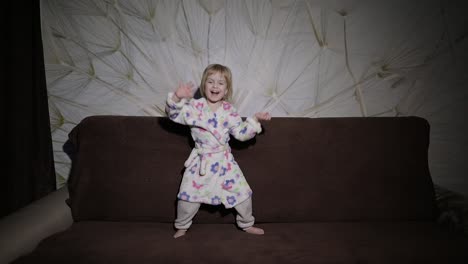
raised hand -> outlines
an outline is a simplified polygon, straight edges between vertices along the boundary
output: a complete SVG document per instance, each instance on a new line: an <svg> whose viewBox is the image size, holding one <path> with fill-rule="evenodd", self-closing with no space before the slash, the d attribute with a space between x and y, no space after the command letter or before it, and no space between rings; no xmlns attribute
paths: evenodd
<svg viewBox="0 0 468 264"><path fill-rule="evenodd" d="M187 82L189 83L180 83L174 94L177 100L175 101L179 101L181 99L185 98L189 99L193 97L194 91L193 92L194 84L191 82Z"/></svg>
<svg viewBox="0 0 468 264"><path fill-rule="evenodd" d="M271 117L270 113L266 112L259 112L254 115L254 116L257 121L268 121L272 118Z"/></svg>

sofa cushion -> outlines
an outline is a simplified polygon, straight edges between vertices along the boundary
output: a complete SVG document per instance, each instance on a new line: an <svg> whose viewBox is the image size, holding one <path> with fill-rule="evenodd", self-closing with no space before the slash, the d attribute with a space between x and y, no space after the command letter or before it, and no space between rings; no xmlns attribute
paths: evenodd
<svg viewBox="0 0 468 264"><path fill-rule="evenodd" d="M259 221L275 222L306 221L317 221L412 220L432 220L437 213L433 186L428 166L429 126L426 120L416 117L384 117L380 118L276 118L264 124L264 133L256 138L248 148L235 148L232 152L247 178L254 192L253 197L255 215Z"/></svg>
<svg viewBox="0 0 468 264"><path fill-rule="evenodd" d="M146 117L94 116L85 119L71 131L69 138L75 149L70 179L68 185L70 192L70 204L75 221L86 220L127 220L142 221L147 220L167 222L173 220L175 213L174 208L178 186L180 182L184 159L190 152L187 128L176 124L165 119Z"/></svg>
<svg viewBox="0 0 468 264"><path fill-rule="evenodd" d="M232 140L233 153L254 192L253 197L254 214L259 222L341 221L346 220L424 220L433 219L435 214L434 192L428 168L427 155L429 140L429 125L424 119L415 117L390 118L275 118L264 124L264 132L248 142L239 142ZM92 116L85 119L70 133L70 140L75 148L71 176L69 182L70 204L75 221L92 220L115 221L155 221L169 223L175 219L176 196L183 172L183 164L193 145L190 139L189 128L171 122L164 117ZM234 221L233 210L217 211L216 207L204 206L195 219L195 223L225 223Z"/></svg>
<svg viewBox="0 0 468 264"><path fill-rule="evenodd" d="M231 224L194 224L186 236L176 239L172 238L173 232L172 225L159 223L99 222L82 221L74 224L69 230L55 235L43 241L33 253L17 260L12 264L29 263L143 263L309 263L427 263L439 263L463 264L468 263L468 253L464 249L468 248L466 237L454 234L448 234L432 223L402 222L395 223L381 222L359 223L355 222L266 224L260 225L267 231L264 236L251 235L238 230Z"/></svg>

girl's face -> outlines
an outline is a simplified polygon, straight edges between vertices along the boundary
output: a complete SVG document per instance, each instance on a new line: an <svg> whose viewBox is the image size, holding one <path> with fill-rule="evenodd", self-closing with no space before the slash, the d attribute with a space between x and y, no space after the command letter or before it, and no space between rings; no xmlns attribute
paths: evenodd
<svg viewBox="0 0 468 264"><path fill-rule="evenodd" d="M224 75L219 72L215 72L207 77L204 90L205 96L210 103L216 103L222 101L227 93L227 83L225 78Z"/></svg>

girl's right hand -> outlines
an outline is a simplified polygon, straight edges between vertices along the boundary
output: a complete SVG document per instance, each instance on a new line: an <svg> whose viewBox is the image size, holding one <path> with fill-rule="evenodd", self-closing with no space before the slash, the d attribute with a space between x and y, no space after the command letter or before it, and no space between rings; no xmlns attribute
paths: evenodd
<svg viewBox="0 0 468 264"><path fill-rule="evenodd" d="M191 82L187 83L180 83L174 94L179 100L185 98L189 99L192 98L194 93L193 92L194 84Z"/></svg>

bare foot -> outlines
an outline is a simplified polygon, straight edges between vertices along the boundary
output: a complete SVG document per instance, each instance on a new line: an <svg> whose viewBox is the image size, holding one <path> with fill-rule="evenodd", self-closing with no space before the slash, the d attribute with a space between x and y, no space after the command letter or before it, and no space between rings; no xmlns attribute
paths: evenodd
<svg viewBox="0 0 468 264"><path fill-rule="evenodd" d="M264 234L264 230L260 228L254 227L253 226L245 229L244 230L244 231L250 234L258 235L262 235Z"/></svg>
<svg viewBox="0 0 468 264"><path fill-rule="evenodd" d="M183 236L184 236L187 230L184 230L181 229L177 230L173 237L176 238Z"/></svg>

